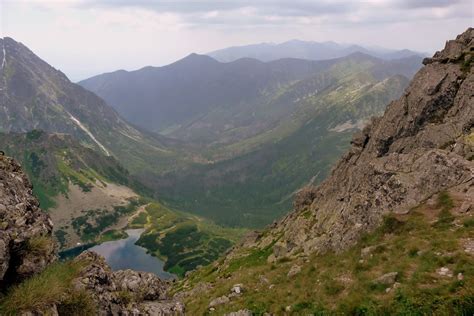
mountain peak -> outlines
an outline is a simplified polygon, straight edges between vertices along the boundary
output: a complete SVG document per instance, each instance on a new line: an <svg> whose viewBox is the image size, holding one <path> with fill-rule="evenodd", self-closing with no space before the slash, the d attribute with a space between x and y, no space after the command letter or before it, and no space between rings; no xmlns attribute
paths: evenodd
<svg viewBox="0 0 474 316"><path fill-rule="evenodd" d="M172 64L189 64L196 63L194 64L203 63L218 63L215 59L209 56L195 53L192 53Z"/></svg>

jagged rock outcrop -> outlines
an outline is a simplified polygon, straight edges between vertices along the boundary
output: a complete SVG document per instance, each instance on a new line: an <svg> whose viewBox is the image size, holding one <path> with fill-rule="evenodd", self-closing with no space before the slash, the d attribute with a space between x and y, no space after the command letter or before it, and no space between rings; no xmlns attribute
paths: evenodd
<svg viewBox="0 0 474 316"><path fill-rule="evenodd" d="M36 198L32 194L32 186L20 166L12 159L0 153L0 289L24 279L43 270L46 266L55 260L56 256L54 244L51 239L53 225L47 214L43 213Z"/></svg>
<svg viewBox="0 0 474 316"><path fill-rule="evenodd" d="M164 281L160 280L157 276L151 273L128 270L121 270L113 272L102 257L96 253L86 251L75 259L85 265L79 276L75 281L74 287L78 290L85 290L90 293L99 310L98 315L179 315L184 314L184 306L181 302L169 299L167 295L168 284Z"/></svg>
<svg viewBox="0 0 474 316"><path fill-rule="evenodd" d="M474 29L470 28L455 39L446 43L445 49L424 62L425 66L417 73L403 96L389 105L383 117L374 119L363 131L353 137L351 148L336 165L329 178L317 187L306 188L296 197L294 211L272 226L267 233L252 245L264 247L276 241L270 261L280 257L331 250L340 251L354 244L362 234L375 229L381 222L384 215L391 212L404 213L436 193L448 189L455 188L473 192L474 161L474 76L471 65L474 58Z"/></svg>
<svg viewBox="0 0 474 316"><path fill-rule="evenodd" d="M0 153L0 285L1 292L8 291L8 287L25 279L39 273L56 260L56 246L51 237L53 225L48 215L40 209L38 201L32 194L32 186L18 163ZM184 313L184 305L178 301L168 299L167 292L169 284L161 280L155 274L128 270L122 270L113 272L107 264L104 258L93 252L85 252L75 259L81 268L73 283L73 289L64 289L65 293L69 291L85 292L90 297L97 307L97 315L179 315ZM22 315L61 315L61 306L53 303L38 304L39 310L20 311Z"/></svg>

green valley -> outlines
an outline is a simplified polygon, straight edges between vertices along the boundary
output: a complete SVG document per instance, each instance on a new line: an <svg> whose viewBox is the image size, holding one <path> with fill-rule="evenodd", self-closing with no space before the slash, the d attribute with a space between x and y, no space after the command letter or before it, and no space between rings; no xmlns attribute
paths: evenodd
<svg viewBox="0 0 474 316"><path fill-rule="evenodd" d="M246 230L242 229L234 229L218 226L208 220L186 213L170 209L156 202L152 202L145 207L141 212L136 214L131 220L128 227L133 228L139 228L143 227L146 229L137 242L137 244L145 248L152 254L165 260L165 270L173 273L179 276L183 276L188 271L193 270L198 267L207 265L223 255L226 251L242 237Z"/></svg>

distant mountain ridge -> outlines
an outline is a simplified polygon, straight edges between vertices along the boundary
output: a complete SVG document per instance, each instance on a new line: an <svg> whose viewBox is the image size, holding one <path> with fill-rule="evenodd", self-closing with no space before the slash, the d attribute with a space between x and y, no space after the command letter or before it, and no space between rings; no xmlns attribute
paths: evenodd
<svg viewBox="0 0 474 316"><path fill-rule="evenodd" d="M296 40L291 40L279 44L269 43L264 43L230 47L206 53L210 56L221 62L230 62L242 58L254 58L265 62L285 58L295 58L311 60L323 60L343 57L356 52L364 53L376 57L388 60L415 56L424 57L426 54L406 49L399 50L380 48L371 48L353 44L341 44L334 42L319 42Z"/></svg>
<svg viewBox="0 0 474 316"><path fill-rule="evenodd" d="M299 81L308 79L324 72L331 72L332 67L347 61L352 61L372 70L374 77L379 80L398 74L410 78L421 64L421 57L411 56L406 58L387 61L360 52L356 52L345 57L320 61L287 58L269 62L263 62L250 58L244 58L228 63L219 62L209 56L192 54L172 64L162 67L146 67L132 72L120 71L99 75L79 82L79 84L102 97L129 121L148 130L165 134L171 137L189 141L207 144L214 143L231 143L257 134L270 128L272 124L291 112L293 108L292 102L272 107L273 100L293 84Z"/></svg>
<svg viewBox="0 0 474 316"><path fill-rule="evenodd" d="M128 168L134 169L139 166L146 165L152 160L158 164L170 162L174 154L166 139L142 130L130 124L102 99L93 93L72 82L61 72L46 63L25 46L11 38L0 38L0 60L3 60L0 70L0 97L2 108L0 118L0 131L5 133L14 132L23 133L36 129L45 131L49 133L66 133L71 135L84 145L96 149L109 156L115 156ZM128 154L136 151L135 155Z"/></svg>
<svg viewBox="0 0 474 316"><path fill-rule="evenodd" d="M267 64L254 59L243 59L230 63L221 63L208 56L192 54L182 59L164 67L147 67L131 72L119 71L100 75L81 81L79 84L102 97L125 117L133 123L156 132L162 132L193 121L204 113L211 111L218 107L234 108L245 104L258 97L262 90L276 90L279 86L298 79L304 78L327 67L331 62L315 62L293 59L277 61Z"/></svg>

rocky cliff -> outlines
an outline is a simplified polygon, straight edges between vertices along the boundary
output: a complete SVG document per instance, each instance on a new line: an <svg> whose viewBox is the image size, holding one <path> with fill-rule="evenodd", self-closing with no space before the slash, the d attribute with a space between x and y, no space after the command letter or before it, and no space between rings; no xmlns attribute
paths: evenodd
<svg viewBox="0 0 474 316"><path fill-rule="evenodd" d="M455 39L447 42L443 50L424 60L425 65L416 75L402 97L390 104L382 117L373 119L369 125L353 137L351 148L336 165L328 179L319 186L303 189L295 199L294 211L272 226L267 234L254 236L249 244L264 248L277 240L273 247L273 255L268 259L272 261L282 257L323 252L330 250L340 251L354 244L362 235L375 229L382 222L383 216L389 213L407 212L436 193L447 189L460 190L474 195L473 181L474 171L474 75L471 68L474 52L474 29L470 28Z"/></svg>
<svg viewBox="0 0 474 316"><path fill-rule="evenodd" d="M78 314L78 310L87 307L97 315L148 315L181 314L185 311L181 302L170 300L167 295L168 284L153 274L129 270L119 271L112 271L103 258L93 252L85 252L71 262L56 262L56 247L51 237L53 225L48 215L40 209L38 201L32 194L32 186L18 163L0 153L0 293L6 293L4 297L0 294L0 313L10 315L20 314L25 315L86 315L87 311Z"/></svg>
<svg viewBox="0 0 474 316"><path fill-rule="evenodd" d="M2 154L0 158L0 221L1 225L0 234L0 289L2 290L7 286L20 281L36 273L40 272L55 259L55 250L51 238L53 224L47 215L40 210L38 201L32 194L32 188L26 176L22 171L20 165Z"/></svg>

